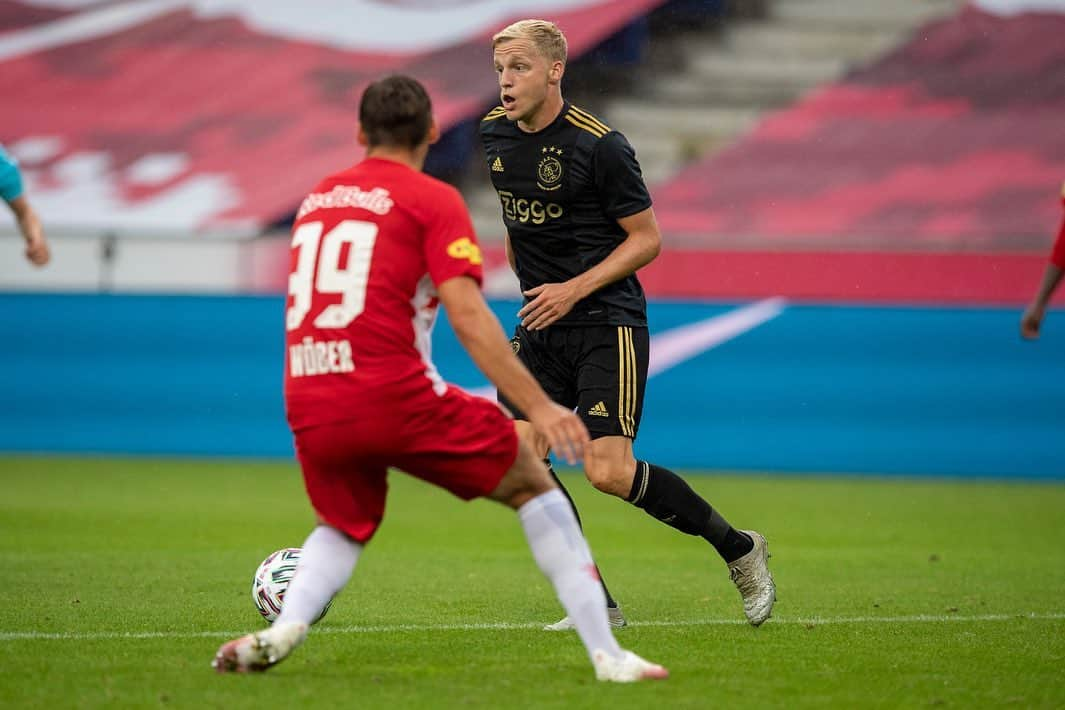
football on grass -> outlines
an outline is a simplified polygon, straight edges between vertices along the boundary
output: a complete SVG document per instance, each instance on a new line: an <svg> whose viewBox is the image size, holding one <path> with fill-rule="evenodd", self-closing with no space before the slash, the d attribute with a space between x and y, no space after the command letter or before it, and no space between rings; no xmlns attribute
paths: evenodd
<svg viewBox="0 0 1065 710"><path fill-rule="evenodd" d="M251 591L254 604L259 612L266 621L273 623L280 613L285 593L296 571L301 551L300 548L286 548L274 552L265 558L255 572ZM324 617L330 606L331 601L313 623Z"/></svg>

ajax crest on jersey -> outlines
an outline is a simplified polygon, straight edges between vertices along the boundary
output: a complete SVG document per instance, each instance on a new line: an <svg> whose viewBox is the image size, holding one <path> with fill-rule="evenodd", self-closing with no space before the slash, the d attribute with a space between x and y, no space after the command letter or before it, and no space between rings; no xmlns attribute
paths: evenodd
<svg viewBox="0 0 1065 710"><path fill-rule="evenodd" d="M296 571L301 551L300 548L286 548L273 552L260 564L255 573L251 590L253 601L258 611L266 621L273 623L280 613L284 595ZM325 616L331 604L331 601L313 623L315 623Z"/></svg>

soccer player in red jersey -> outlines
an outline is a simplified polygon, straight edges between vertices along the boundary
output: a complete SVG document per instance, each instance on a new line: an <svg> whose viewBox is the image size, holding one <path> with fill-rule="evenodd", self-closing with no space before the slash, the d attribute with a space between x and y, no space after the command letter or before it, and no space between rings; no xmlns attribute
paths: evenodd
<svg viewBox="0 0 1065 710"><path fill-rule="evenodd" d="M1034 339L1038 338L1042 322L1049 302L1060 282L1065 271L1065 216L1061 226L1042 279L1039 290L1022 315L1020 327L1022 337L1029 339ZM1063 207L1065 207L1065 185L1063 185L1062 192Z"/></svg>
<svg viewBox="0 0 1065 710"><path fill-rule="evenodd" d="M496 404L447 385L430 360L430 335L438 304L443 304L459 340L485 375L525 411L534 427L572 463L580 458L590 435L575 413L552 402L514 355L500 325L481 295L481 255L463 199L453 188L420 172L429 146L438 137L428 96L417 80L394 75L370 85L361 98L359 140L368 147L366 160L321 182L302 203L294 225L286 318L285 405L308 494L319 523L304 543L297 571L285 594L281 614L269 629L224 643L211 664L220 672L262 671L279 662L305 639L310 625L347 582L362 551L383 520L388 468L395 467L464 498L488 497L516 510L536 561L572 617L600 680L623 682L667 677L667 670L619 647L612 634L591 554L565 496L557 489L540 457L518 438L513 420Z"/></svg>

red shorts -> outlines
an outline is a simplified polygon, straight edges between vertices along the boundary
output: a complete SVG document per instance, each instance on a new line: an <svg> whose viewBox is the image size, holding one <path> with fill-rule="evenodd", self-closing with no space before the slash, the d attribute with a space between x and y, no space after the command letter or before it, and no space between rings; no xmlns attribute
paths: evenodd
<svg viewBox="0 0 1065 710"><path fill-rule="evenodd" d="M387 491L387 470L392 466L447 490L465 500L483 496L494 490L517 457L517 437L512 420L494 403L450 386L442 398L427 390L426 395L368 408L363 417L298 430L295 434L295 448L311 503L322 520L364 544L374 535L382 519Z"/></svg>

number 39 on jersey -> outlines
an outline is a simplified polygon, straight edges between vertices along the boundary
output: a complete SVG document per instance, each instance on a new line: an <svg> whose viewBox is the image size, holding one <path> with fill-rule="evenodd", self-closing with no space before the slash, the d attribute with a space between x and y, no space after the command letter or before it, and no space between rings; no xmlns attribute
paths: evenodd
<svg viewBox="0 0 1065 710"><path fill-rule="evenodd" d="M310 311L314 293L343 295L341 302L327 307L314 320L315 327L324 329L348 327L364 310L371 261L378 230L377 225L371 222L348 220L340 223L323 236L323 222L309 222L298 227L293 234L292 248L299 249L296 270L290 275L288 293L293 301L286 314L286 326L289 331L299 328ZM346 266L340 267L341 255L345 244L350 246Z"/></svg>
<svg viewBox="0 0 1065 710"><path fill-rule="evenodd" d="M314 319L313 324L318 329L343 329L350 325L364 310L370 267L379 226L371 222L348 220L340 223L323 235L323 222L304 223L294 231L291 248L298 249L295 270L290 274L288 293L292 301L286 312L286 329L290 331L298 329L310 313L315 294L341 295L340 302L329 305ZM290 374L294 377L355 371L351 343L346 339L315 340L309 336L289 348ZM346 264L341 265L345 245L348 249Z"/></svg>

